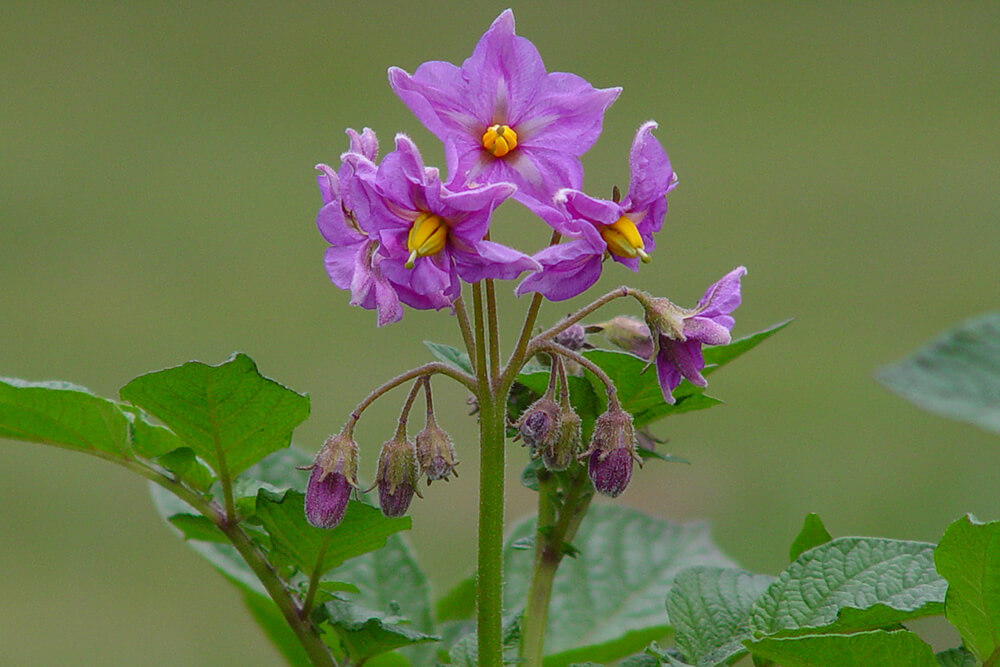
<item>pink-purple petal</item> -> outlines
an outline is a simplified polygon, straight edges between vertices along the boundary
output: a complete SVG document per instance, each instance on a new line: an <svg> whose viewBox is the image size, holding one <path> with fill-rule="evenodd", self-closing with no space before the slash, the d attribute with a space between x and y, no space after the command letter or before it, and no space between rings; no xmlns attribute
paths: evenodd
<svg viewBox="0 0 1000 667"><path fill-rule="evenodd" d="M699 302L698 307L700 317L712 319L730 329L733 325L734 321L730 314L734 310L741 304L741 291L740 280L747 272L746 267L740 266L725 275L718 281L709 287L705 294Z"/></svg>
<svg viewBox="0 0 1000 667"><path fill-rule="evenodd" d="M724 345L732 342L729 328L711 319L699 316L684 318L683 332L688 341L695 341L707 345Z"/></svg>

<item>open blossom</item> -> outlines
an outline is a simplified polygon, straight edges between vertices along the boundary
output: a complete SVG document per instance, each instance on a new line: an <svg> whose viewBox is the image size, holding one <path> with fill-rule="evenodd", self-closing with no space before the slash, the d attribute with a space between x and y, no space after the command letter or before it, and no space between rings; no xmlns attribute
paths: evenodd
<svg viewBox="0 0 1000 667"><path fill-rule="evenodd" d="M679 308L666 299L654 299L652 308L647 309L646 319L653 336L655 351L654 355L658 379L665 401L674 404L672 393L684 377L696 386L705 387L707 382L700 372L705 366L701 345L723 345L731 342L730 330L735 322L731 314L740 304L741 298L740 280L746 273L746 267L739 266L710 286L695 308L690 310Z"/></svg>
<svg viewBox="0 0 1000 667"><path fill-rule="evenodd" d="M515 198L530 206L536 203L547 205L556 190L563 187L581 188L583 171L579 157L592 146L600 134L604 112L617 98L621 88L596 89L576 74L547 72L535 46L528 40L515 34L513 13L508 9L495 20L461 67L442 61L423 62L412 75L396 67L389 69L389 80L395 92L433 134L444 142L450 184L459 187L468 184L511 182L519 187Z"/></svg>
<svg viewBox="0 0 1000 667"><path fill-rule="evenodd" d="M351 304L378 311L378 326L398 321L402 316L402 308L395 290L381 273L379 266L380 259L376 254L378 243L359 222L354 214L353 196L356 190L357 168L373 169L378 150L378 143L373 131L366 127L360 135L352 129L346 130L350 140L350 149L345 155L354 154L366 158L363 162L344 160L339 170L335 171L328 165L320 164L316 167L321 173L317 178L323 203L317 217L317 225L324 238L331 244L325 252L325 265L332 282L339 288L352 291Z"/></svg>
<svg viewBox="0 0 1000 667"><path fill-rule="evenodd" d="M527 255L485 239L493 210L515 191L511 183L498 183L454 192L442 185L437 169L425 167L417 147L407 136L396 136L396 147L377 167L361 154L347 154L344 160L356 165L356 182L359 187L353 197L354 211L360 226L379 243L376 257L378 272L386 278L404 303L418 309L448 307L460 292L459 278L471 283L487 278L514 279L526 270L536 270L539 264Z"/></svg>
<svg viewBox="0 0 1000 667"><path fill-rule="evenodd" d="M593 198L576 189L560 189L555 197L556 207L536 211L572 241L546 248L536 254L535 259L543 266L542 271L527 277L517 288L518 294L535 291L554 301L565 300L581 293L598 281L606 255L635 271L640 261L648 262L655 245L653 234L661 229L667 208L665 195L676 186L677 179L665 151L651 133L658 125L651 120L639 127L630 151L630 184L625 198L621 202Z"/></svg>

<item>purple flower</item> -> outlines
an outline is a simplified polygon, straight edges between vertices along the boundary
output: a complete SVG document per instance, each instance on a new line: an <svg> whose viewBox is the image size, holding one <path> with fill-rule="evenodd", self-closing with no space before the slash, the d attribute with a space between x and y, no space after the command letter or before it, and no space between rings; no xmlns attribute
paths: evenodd
<svg viewBox="0 0 1000 667"><path fill-rule="evenodd" d="M378 310L378 326L398 321L402 316L402 307L394 289L381 273L377 256L378 240L369 236L369 231L361 225L354 214L354 199L357 189L357 171L359 167L373 170L378 148L376 136L371 129L365 128L361 136L349 128L350 148L344 156L354 154L363 157L365 161L344 160L338 172L323 163L315 167L322 172L317 178L323 202L317 218L317 225L324 238L331 244L325 254L325 265L332 282L341 289L348 289L352 292L351 304Z"/></svg>
<svg viewBox="0 0 1000 667"><path fill-rule="evenodd" d="M329 438L318 453L312 466L304 501L305 514L310 524L316 527L329 529L337 526L342 520L346 510L351 492L358 487L356 476L358 461L358 448L349 431L345 430L338 434Z"/></svg>
<svg viewBox="0 0 1000 667"><path fill-rule="evenodd" d="M456 185L512 182L519 188L515 198L530 206L534 203L549 204L553 193L561 187L582 187L582 167L578 158L592 146L600 134L604 112L619 95L621 88L595 89L581 77L566 73L547 73L535 46L527 39L515 35L513 13L508 9L495 20L461 67L442 61L425 62L411 75L395 66L389 70L389 81L397 94L431 132L444 142L450 183Z"/></svg>
<svg viewBox="0 0 1000 667"><path fill-rule="evenodd" d="M653 336L655 351L654 355L658 379L665 401L672 404L676 401L671 394L684 377L696 386L705 387L707 382L700 372L705 366L701 346L706 345L721 345L731 343L730 331L735 321L731 314L741 303L740 278L746 274L746 268L741 265L710 286L694 310L681 309L665 299L653 299L651 308L647 308L646 319Z"/></svg>
<svg viewBox="0 0 1000 667"><path fill-rule="evenodd" d="M631 479L634 459L641 462L635 450L636 441L632 416L617 406L612 406L595 421L590 447L580 456L588 460L588 474L597 491L610 497L617 497L624 491Z"/></svg>
<svg viewBox="0 0 1000 667"><path fill-rule="evenodd" d="M396 135L396 150L386 156L378 167L362 155L349 153L344 159L356 165L356 182L359 186L353 197L354 211L360 227L380 243L374 260L380 274L386 278L404 303L418 309L441 308L450 305L460 292L459 278L473 284L485 278L513 279L526 270L538 270L538 264L530 257L500 244L485 240L492 211L516 190L511 183L499 183L453 192L441 184L437 169L425 167L415 144L406 135Z"/></svg>
<svg viewBox="0 0 1000 667"><path fill-rule="evenodd" d="M664 149L651 133L658 125L650 120L638 129L630 151L630 184L625 199L620 202L593 198L576 189L563 189L555 194L556 207L536 210L551 225L573 240L544 249L534 256L542 266L542 271L529 276L517 287L518 295L535 290L554 302L581 294L598 280L605 255L636 271L640 260L647 263L654 246L653 234L661 229L667 208L665 196L678 182Z"/></svg>

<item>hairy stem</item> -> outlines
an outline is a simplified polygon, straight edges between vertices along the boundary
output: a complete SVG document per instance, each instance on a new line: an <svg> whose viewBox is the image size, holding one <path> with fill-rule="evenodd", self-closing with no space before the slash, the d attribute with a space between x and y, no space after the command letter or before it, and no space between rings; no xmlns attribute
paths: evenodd
<svg viewBox="0 0 1000 667"><path fill-rule="evenodd" d="M475 349L476 359L475 365L478 382L478 390L480 401L484 401L489 385L489 377L486 364L487 349L482 290L481 283L472 283Z"/></svg>
<svg viewBox="0 0 1000 667"><path fill-rule="evenodd" d="M374 390L356 406L349 419L349 426L353 427L353 423L359 419L363 411L384 394L390 390L408 381L418 377L439 374L445 375L454 379L465 386L473 392L477 392L477 383L475 378L442 362L432 362L410 370L386 382Z"/></svg>
<svg viewBox="0 0 1000 667"><path fill-rule="evenodd" d="M419 377L413 384L401 410L398 420L398 424L395 436L397 440L406 440L406 430L409 413L418 393L427 380L427 375Z"/></svg>
<svg viewBox="0 0 1000 667"><path fill-rule="evenodd" d="M520 655L526 662L527 667L541 667L543 663L545 634L547 627L547 617L555 575L564 556L564 545L573 539L593 497L593 493L584 466L576 465L563 501L557 512L554 499L555 485L551 479L545 480L539 475L539 512L536 537L535 560L522 623L522 639Z"/></svg>
<svg viewBox="0 0 1000 667"><path fill-rule="evenodd" d="M476 374L476 348L474 336L463 298L460 294L454 302L454 306L462 336L472 367L473 374Z"/></svg>
<svg viewBox="0 0 1000 667"><path fill-rule="evenodd" d="M649 297L637 289L622 286L604 295L572 314L560 320L557 324L535 336L534 343L540 343L555 336L605 305L616 299L631 296L642 302L643 298Z"/></svg>
<svg viewBox="0 0 1000 667"><path fill-rule="evenodd" d="M158 471L137 461L111 459L162 487L177 496L215 524L226 536L256 576L276 605L305 651L314 666L339 667L337 663L322 640L318 630L300 607L296 598L287 588L285 583L271 566L264 555L238 523L231 523L222 509L177 481Z"/></svg>
<svg viewBox="0 0 1000 667"><path fill-rule="evenodd" d="M489 341L489 354L490 376L494 381L500 377L500 356L499 342L498 319L495 290L494 279L486 279L485 283L488 333Z"/></svg>
<svg viewBox="0 0 1000 667"><path fill-rule="evenodd" d="M532 346L539 351L549 352L554 355L560 355L577 363L593 373L604 384L610 407L618 407L618 402L616 389L614 383L604 370L584 356L576 352L557 344L548 342L542 342Z"/></svg>
<svg viewBox="0 0 1000 667"><path fill-rule="evenodd" d="M300 613L304 617L308 617L312 610L318 588L320 578L323 573L323 562L332 538L332 531L328 531L326 536L321 544L315 565L311 573L306 595L303 600Z"/></svg>
<svg viewBox="0 0 1000 667"><path fill-rule="evenodd" d="M478 542L477 599L478 654L480 667L502 667L502 562L504 511L505 435L505 398L489 392L480 403L480 485Z"/></svg>

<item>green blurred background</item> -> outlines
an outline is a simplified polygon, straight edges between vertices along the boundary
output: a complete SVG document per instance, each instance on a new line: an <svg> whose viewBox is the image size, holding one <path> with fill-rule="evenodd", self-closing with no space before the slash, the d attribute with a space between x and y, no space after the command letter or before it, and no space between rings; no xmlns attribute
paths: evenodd
<svg viewBox="0 0 1000 667"><path fill-rule="evenodd" d="M596 291L626 282L692 305L708 284L739 263L749 266L736 335L794 316L792 327L711 381L726 406L669 420L656 429L691 466L648 465L618 502L675 520L708 519L722 548L751 570L777 572L805 512L819 511L834 534L872 534L933 541L963 511L1000 519L1000 444L995 436L921 412L875 385L871 373L957 322L1000 303L1000 3L557 3L515 5L519 33L535 41L550 71L574 71L600 87L622 85L624 92L605 118L605 133L585 159L587 189L601 197L627 182L627 148L639 123L653 117L680 178L653 262L636 276L609 262ZM459 344L455 323L445 314L408 311L402 324L376 330L373 313L352 308L324 274L313 163L334 160L346 146L343 128L372 126L388 148L396 130L415 136L429 164L441 163L442 149L391 93L384 72L392 64L411 71L426 59L462 61L505 3L46 3L6 1L0 11L0 374L36 380L67 379L110 397L133 376L193 358L217 364L237 349L250 353L265 374L312 396L312 417L295 434L298 445L313 451L370 386L426 358L424 338ZM226 582L160 524L141 480L83 455L5 441L0 450L0 664L167 665L273 664L278 660ZM440 591L470 570L474 552L475 436L462 393L440 383L440 417L458 443L462 476L414 503L412 539ZM493 238L532 251L548 233L513 203L496 217ZM391 399L361 428L366 479L399 403ZM509 517L525 516L533 498L515 482L524 450L511 446ZM502 287L507 344L525 305ZM542 320L549 323L583 300L544 307Z"/></svg>

